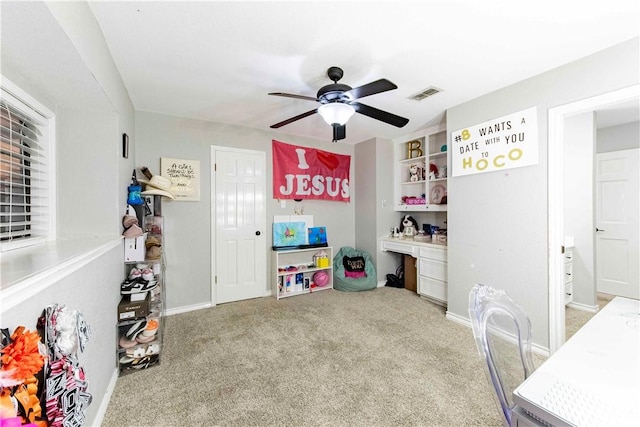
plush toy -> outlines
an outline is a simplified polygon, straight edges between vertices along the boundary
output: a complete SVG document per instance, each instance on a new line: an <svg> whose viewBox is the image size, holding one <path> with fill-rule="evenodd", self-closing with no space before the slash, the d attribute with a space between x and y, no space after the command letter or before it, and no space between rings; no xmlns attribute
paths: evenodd
<svg viewBox="0 0 640 427"><path fill-rule="evenodd" d="M409 227L413 227L413 234L417 233L418 227L417 221L411 216L409 215L405 215L402 219L400 225L400 229L401 233L405 233L405 228Z"/></svg>
<svg viewBox="0 0 640 427"><path fill-rule="evenodd" d="M409 167L410 180L411 182L415 182L420 180L420 169L418 165L416 164L411 164Z"/></svg>

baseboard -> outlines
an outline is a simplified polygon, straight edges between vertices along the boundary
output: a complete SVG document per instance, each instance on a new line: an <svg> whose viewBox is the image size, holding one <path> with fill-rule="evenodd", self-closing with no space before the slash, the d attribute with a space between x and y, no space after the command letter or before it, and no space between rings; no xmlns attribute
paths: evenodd
<svg viewBox="0 0 640 427"><path fill-rule="evenodd" d="M101 402L95 417L92 423L87 424L93 426L101 426L103 421L110 402L111 397L115 388L118 377L118 369L116 368L113 373L104 394L103 394Z"/></svg>
<svg viewBox="0 0 640 427"><path fill-rule="evenodd" d="M454 313L447 311L446 314L446 319L467 327L470 329L472 328L471 323L469 319L458 315ZM545 347L539 345L535 343L532 343L532 352L537 354L548 358L550 354L549 349ZM504 339L517 345L517 339L515 335L506 333L500 335L502 335ZM472 331L469 333L473 333Z"/></svg>
<svg viewBox="0 0 640 427"><path fill-rule="evenodd" d="M377 283L377 287L385 287L386 285L386 281L380 281Z"/></svg>
<svg viewBox="0 0 640 427"><path fill-rule="evenodd" d="M567 306L575 309L592 313L595 313L599 311L599 306L593 306L574 302L570 302Z"/></svg>
<svg viewBox="0 0 640 427"><path fill-rule="evenodd" d="M212 307L214 305L209 302L205 303L197 304L168 309L165 311L165 315L168 316L195 311Z"/></svg>

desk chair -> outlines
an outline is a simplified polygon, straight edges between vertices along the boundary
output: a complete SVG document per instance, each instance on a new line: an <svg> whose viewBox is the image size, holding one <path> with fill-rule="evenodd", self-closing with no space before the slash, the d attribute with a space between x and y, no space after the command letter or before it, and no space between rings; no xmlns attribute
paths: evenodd
<svg viewBox="0 0 640 427"><path fill-rule="evenodd" d="M497 403L502 416L502 422L504 427L529 425L536 426L543 425L526 415L523 410L513 403L512 394L513 390L529 376L534 370L531 352L531 338L532 334L530 320L523 310L503 291L481 284L476 284L472 289L469 295L469 314L478 351L485 362L485 372L490 383L495 390Z"/></svg>

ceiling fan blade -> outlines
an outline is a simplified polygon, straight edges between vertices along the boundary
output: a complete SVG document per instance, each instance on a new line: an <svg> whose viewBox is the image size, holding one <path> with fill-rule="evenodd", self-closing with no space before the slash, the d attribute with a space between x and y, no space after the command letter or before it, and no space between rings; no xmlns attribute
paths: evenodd
<svg viewBox="0 0 640 427"><path fill-rule="evenodd" d="M350 103L358 113L362 114L400 128L406 125L409 121L409 119L372 107L367 105L355 102Z"/></svg>
<svg viewBox="0 0 640 427"><path fill-rule="evenodd" d="M396 85L390 81L386 79L379 79L379 80L357 87L345 92L345 94L353 100L365 97L371 95L395 89L397 89Z"/></svg>
<svg viewBox="0 0 640 427"><path fill-rule="evenodd" d="M292 98L307 100L313 101L317 101L317 99L316 98L302 95L291 94L279 92L274 92L272 93L268 93L268 95L278 96Z"/></svg>
<svg viewBox="0 0 640 427"><path fill-rule="evenodd" d="M295 116L283 121L270 126L272 129L279 128L283 126L291 123L314 114L317 112L317 109L314 109L296 116Z"/></svg>

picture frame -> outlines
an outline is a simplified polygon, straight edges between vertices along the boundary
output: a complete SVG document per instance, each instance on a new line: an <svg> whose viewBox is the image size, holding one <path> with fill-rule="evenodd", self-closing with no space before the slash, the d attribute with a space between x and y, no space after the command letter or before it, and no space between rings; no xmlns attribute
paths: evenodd
<svg viewBox="0 0 640 427"><path fill-rule="evenodd" d="M122 154L123 158L127 159L129 156L129 138L128 136L125 132L122 136Z"/></svg>

